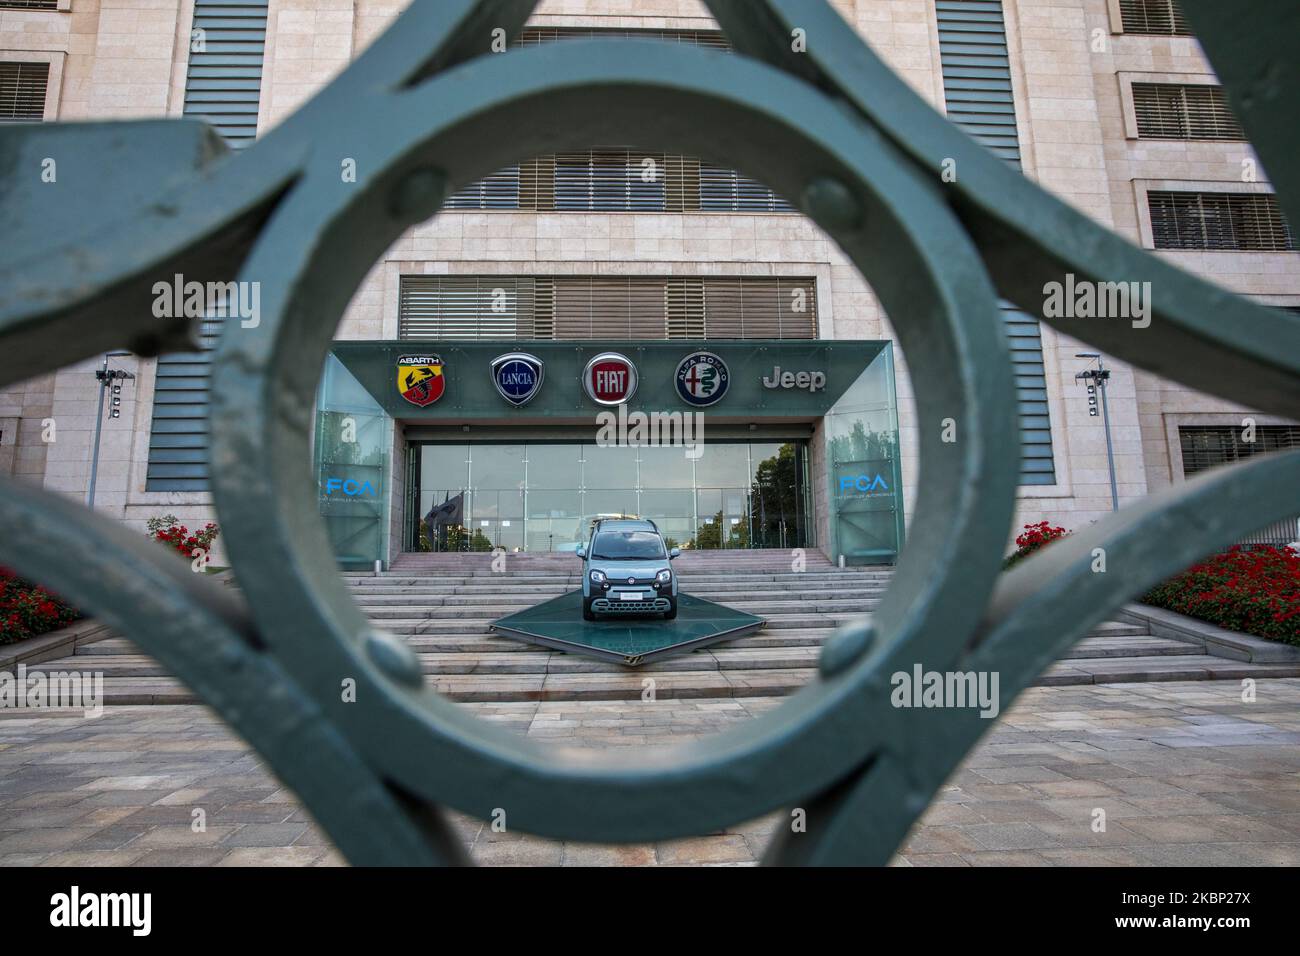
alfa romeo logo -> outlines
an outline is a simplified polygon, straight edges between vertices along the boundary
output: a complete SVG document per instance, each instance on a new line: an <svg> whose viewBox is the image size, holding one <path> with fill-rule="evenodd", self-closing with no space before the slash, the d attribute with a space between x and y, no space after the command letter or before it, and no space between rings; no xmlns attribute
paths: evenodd
<svg viewBox="0 0 1300 956"><path fill-rule="evenodd" d="M725 362L715 354L704 350L687 355L679 364L675 374L676 391L683 401L695 407L705 407L717 403L725 394L729 385L729 371Z"/></svg>
<svg viewBox="0 0 1300 956"><path fill-rule="evenodd" d="M444 394L446 382L443 361L438 355L402 355L397 360L397 388L402 397L413 404L424 407L436 402Z"/></svg>

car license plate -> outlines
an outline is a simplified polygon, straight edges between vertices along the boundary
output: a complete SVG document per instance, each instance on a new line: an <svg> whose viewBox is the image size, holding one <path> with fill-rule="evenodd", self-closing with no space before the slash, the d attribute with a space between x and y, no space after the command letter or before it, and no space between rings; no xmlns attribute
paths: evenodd
<svg viewBox="0 0 1300 956"><path fill-rule="evenodd" d="M625 592L620 592L619 596L620 600L643 600L644 596L642 592Z"/></svg>

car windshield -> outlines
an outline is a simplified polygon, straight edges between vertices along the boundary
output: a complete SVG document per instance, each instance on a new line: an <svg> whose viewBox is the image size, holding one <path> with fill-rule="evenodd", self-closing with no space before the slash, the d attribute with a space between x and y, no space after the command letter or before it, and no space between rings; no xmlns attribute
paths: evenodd
<svg viewBox="0 0 1300 956"><path fill-rule="evenodd" d="M663 542L658 534L648 531L603 531L598 534L592 548L592 558L604 560L630 560L663 558L665 554Z"/></svg>

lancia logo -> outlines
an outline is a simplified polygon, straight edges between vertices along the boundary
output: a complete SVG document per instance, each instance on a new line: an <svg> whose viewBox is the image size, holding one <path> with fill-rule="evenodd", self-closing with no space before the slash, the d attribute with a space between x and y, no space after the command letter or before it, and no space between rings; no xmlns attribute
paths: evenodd
<svg viewBox="0 0 1300 956"><path fill-rule="evenodd" d="M445 369L441 358L436 355L424 355L402 355L397 360L397 389L404 399L417 406L424 407L436 402L445 393Z"/></svg>
<svg viewBox="0 0 1300 956"><path fill-rule="evenodd" d="M583 373L583 385L588 396L597 404L609 406L618 405L630 399L636 391L638 378L635 366L626 356L615 352L605 352L597 355L588 362Z"/></svg>
<svg viewBox="0 0 1300 956"><path fill-rule="evenodd" d="M693 353L683 358L677 367L675 375L675 383L678 395L685 402L696 407L705 407L716 403L725 395L729 384L729 371L724 361L714 353L702 351Z"/></svg>
<svg viewBox="0 0 1300 956"><path fill-rule="evenodd" d="M497 357L491 361L491 372L494 385L503 398L514 406L522 406L536 396L540 389L544 376L544 362L532 354L520 352L512 352Z"/></svg>

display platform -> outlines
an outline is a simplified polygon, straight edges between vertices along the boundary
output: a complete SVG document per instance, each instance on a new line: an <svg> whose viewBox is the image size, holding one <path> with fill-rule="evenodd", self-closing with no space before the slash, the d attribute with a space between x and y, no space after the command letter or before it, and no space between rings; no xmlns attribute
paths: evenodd
<svg viewBox="0 0 1300 956"><path fill-rule="evenodd" d="M501 635L555 649L619 663L631 667L675 654L688 652L760 629L766 624L766 619L683 593L678 595L678 616L672 621L656 617L601 618L595 621L585 621L582 616L582 593L577 590L492 622L490 628Z"/></svg>

